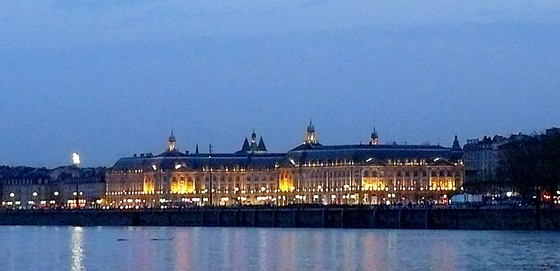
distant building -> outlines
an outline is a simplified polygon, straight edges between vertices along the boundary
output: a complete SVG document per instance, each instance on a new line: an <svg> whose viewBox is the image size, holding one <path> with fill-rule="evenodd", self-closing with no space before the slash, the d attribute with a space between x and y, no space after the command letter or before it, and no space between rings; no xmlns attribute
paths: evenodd
<svg viewBox="0 0 560 271"><path fill-rule="evenodd" d="M175 138L173 134L169 137L167 150L159 155L143 154L119 159L108 171L106 179L107 183L106 202L109 206L130 208L210 204L228 205L235 204L274 204L281 205L297 203L338 204L384 204L429 202L446 203L451 194L462 186L463 178L462 150L456 137L452 148L424 145L379 144L378 135L374 128L369 144L325 146L319 143L314 125L310 122L305 132L303 143L286 153L268 153L262 138L257 142L256 133L252 133L251 140L245 139L240 151L233 153L201 153L197 150L194 154L179 152L175 147Z"/></svg>
<svg viewBox="0 0 560 271"><path fill-rule="evenodd" d="M50 177L47 169L39 169L28 167L2 167L0 170L0 182L2 198L2 207L9 208L26 208L30 206L40 205L42 203L46 205L48 202L42 202L49 196L50 190Z"/></svg>
<svg viewBox="0 0 560 271"><path fill-rule="evenodd" d="M74 208L78 207L77 202L81 208L90 207L96 207L100 206L101 202L105 195L106 185L105 180L106 168L101 167L97 168L82 168L72 165L74 166L60 167L52 170L51 175L54 180L56 180L55 184L56 190L59 194L58 199L62 205Z"/></svg>
<svg viewBox="0 0 560 271"><path fill-rule="evenodd" d="M497 175L499 163L500 163L500 146L508 143L514 140L517 140L528 136L521 134L516 135L512 135L508 138L497 135L491 138L486 136L481 139L468 139L463 149L464 153L463 155L465 168L465 187L471 189L478 190L478 192L499 191L507 188L507 185L502 182Z"/></svg>
<svg viewBox="0 0 560 271"><path fill-rule="evenodd" d="M73 208L77 207L76 201L80 203L80 207L85 208L96 207L100 205L105 193L105 168L81 168L74 166L59 167L51 170L43 168L19 167L3 167L0 171L0 187L3 208L21 209L52 208L64 207Z"/></svg>
<svg viewBox="0 0 560 271"><path fill-rule="evenodd" d="M498 147L507 141L504 137L496 135L492 138L485 136L482 140L476 139L471 139L467 140L467 144L464 145L464 149L465 177L465 183L471 183L495 181L496 177L496 171L499 159L499 152Z"/></svg>

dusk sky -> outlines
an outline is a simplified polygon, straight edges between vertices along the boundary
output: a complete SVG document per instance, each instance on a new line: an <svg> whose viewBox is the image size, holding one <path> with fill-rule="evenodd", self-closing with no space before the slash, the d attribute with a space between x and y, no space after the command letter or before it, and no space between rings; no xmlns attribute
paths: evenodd
<svg viewBox="0 0 560 271"><path fill-rule="evenodd" d="M302 143L305 127L312 118L321 144L349 144L366 143L375 125L382 143L393 142L415 144L427 142L450 146L455 134L461 141L486 135L541 132L547 128L560 125L560 1L319 1L146 1L142 0L22 1L0 0L0 164L55 167L70 164L72 152L80 152L84 166L110 166L120 157L149 152L156 154L164 151L170 131L174 129L179 149L193 152L196 144L205 152L211 142L215 152L234 152L241 148L243 141L254 129L272 152L284 152Z"/></svg>

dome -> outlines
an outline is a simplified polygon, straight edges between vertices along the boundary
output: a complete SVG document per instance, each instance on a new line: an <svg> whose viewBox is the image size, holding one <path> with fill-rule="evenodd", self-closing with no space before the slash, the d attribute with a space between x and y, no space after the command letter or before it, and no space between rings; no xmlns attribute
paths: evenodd
<svg viewBox="0 0 560 271"><path fill-rule="evenodd" d="M255 141L257 136L256 135L256 134L254 130L253 131L251 135L251 139L254 141Z"/></svg>
<svg viewBox="0 0 560 271"><path fill-rule="evenodd" d="M170 135L168 140L171 142L175 142L176 140L175 136L174 135L172 131L171 134L172 135Z"/></svg>
<svg viewBox="0 0 560 271"><path fill-rule="evenodd" d="M371 134L371 138L378 138L378 134L374 126L373 132Z"/></svg>
<svg viewBox="0 0 560 271"><path fill-rule="evenodd" d="M313 133L315 132L315 128L311 121L310 122L310 123L307 128L307 132L309 133Z"/></svg>

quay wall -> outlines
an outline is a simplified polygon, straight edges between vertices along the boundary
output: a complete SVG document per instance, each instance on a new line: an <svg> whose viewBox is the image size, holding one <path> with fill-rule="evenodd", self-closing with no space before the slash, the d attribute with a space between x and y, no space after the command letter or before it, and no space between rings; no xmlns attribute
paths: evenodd
<svg viewBox="0 0 560 271"><path fill-rule="evenodd" d="M22 210L14 211L8 210L0 211L0 225L34 225L83 226L176 226L199 227L284 227L307 228L360 228L383 229L445 229L480 230L560 230L560 210L510 209L379 209L354 207L340 208L336 207L312 208L254 208L250 207L230 208L215 208L199 208L179 210Z"/></svg>

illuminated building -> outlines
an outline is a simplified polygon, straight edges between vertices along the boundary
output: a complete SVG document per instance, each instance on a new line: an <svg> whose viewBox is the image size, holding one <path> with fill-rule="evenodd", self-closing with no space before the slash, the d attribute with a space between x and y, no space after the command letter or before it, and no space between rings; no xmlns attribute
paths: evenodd
<svg viewBox="0 0 560 271"><path fill-rule="evenodd" d="M428 145L379 144L377 131L372 132L369 144L325 146L319 143L314 126L311 122L306 130L303 143L286 153L268 153L262 138L257 142L255 132L251 136L251 140L245 139L241 150L235 153L223 154L198 153L179 152L175 147L175 135L169 137L167 150L159 155L143 154L119 159L107 174L106 203L114 207L162 207L209 204L211 200L214 205L251 204L274 204L281 205L297 203L344 204L446 203L449 196L462 185L464 175L461 148L456 137L452 148Z"/></svg>
<svg viewBox="0 0 560 271"><path fill-rule="evenodd" d="M2 207L14 209L31 209L67 207L72 208L76 208L76 201L80 202L80 207L87 208L98 208L105 194L105 168L78 168L74 162L74 165L55 168L55 169L20 167L12 168L8 167L4 167L0 175L0 190L2 201Z"/></svg>

